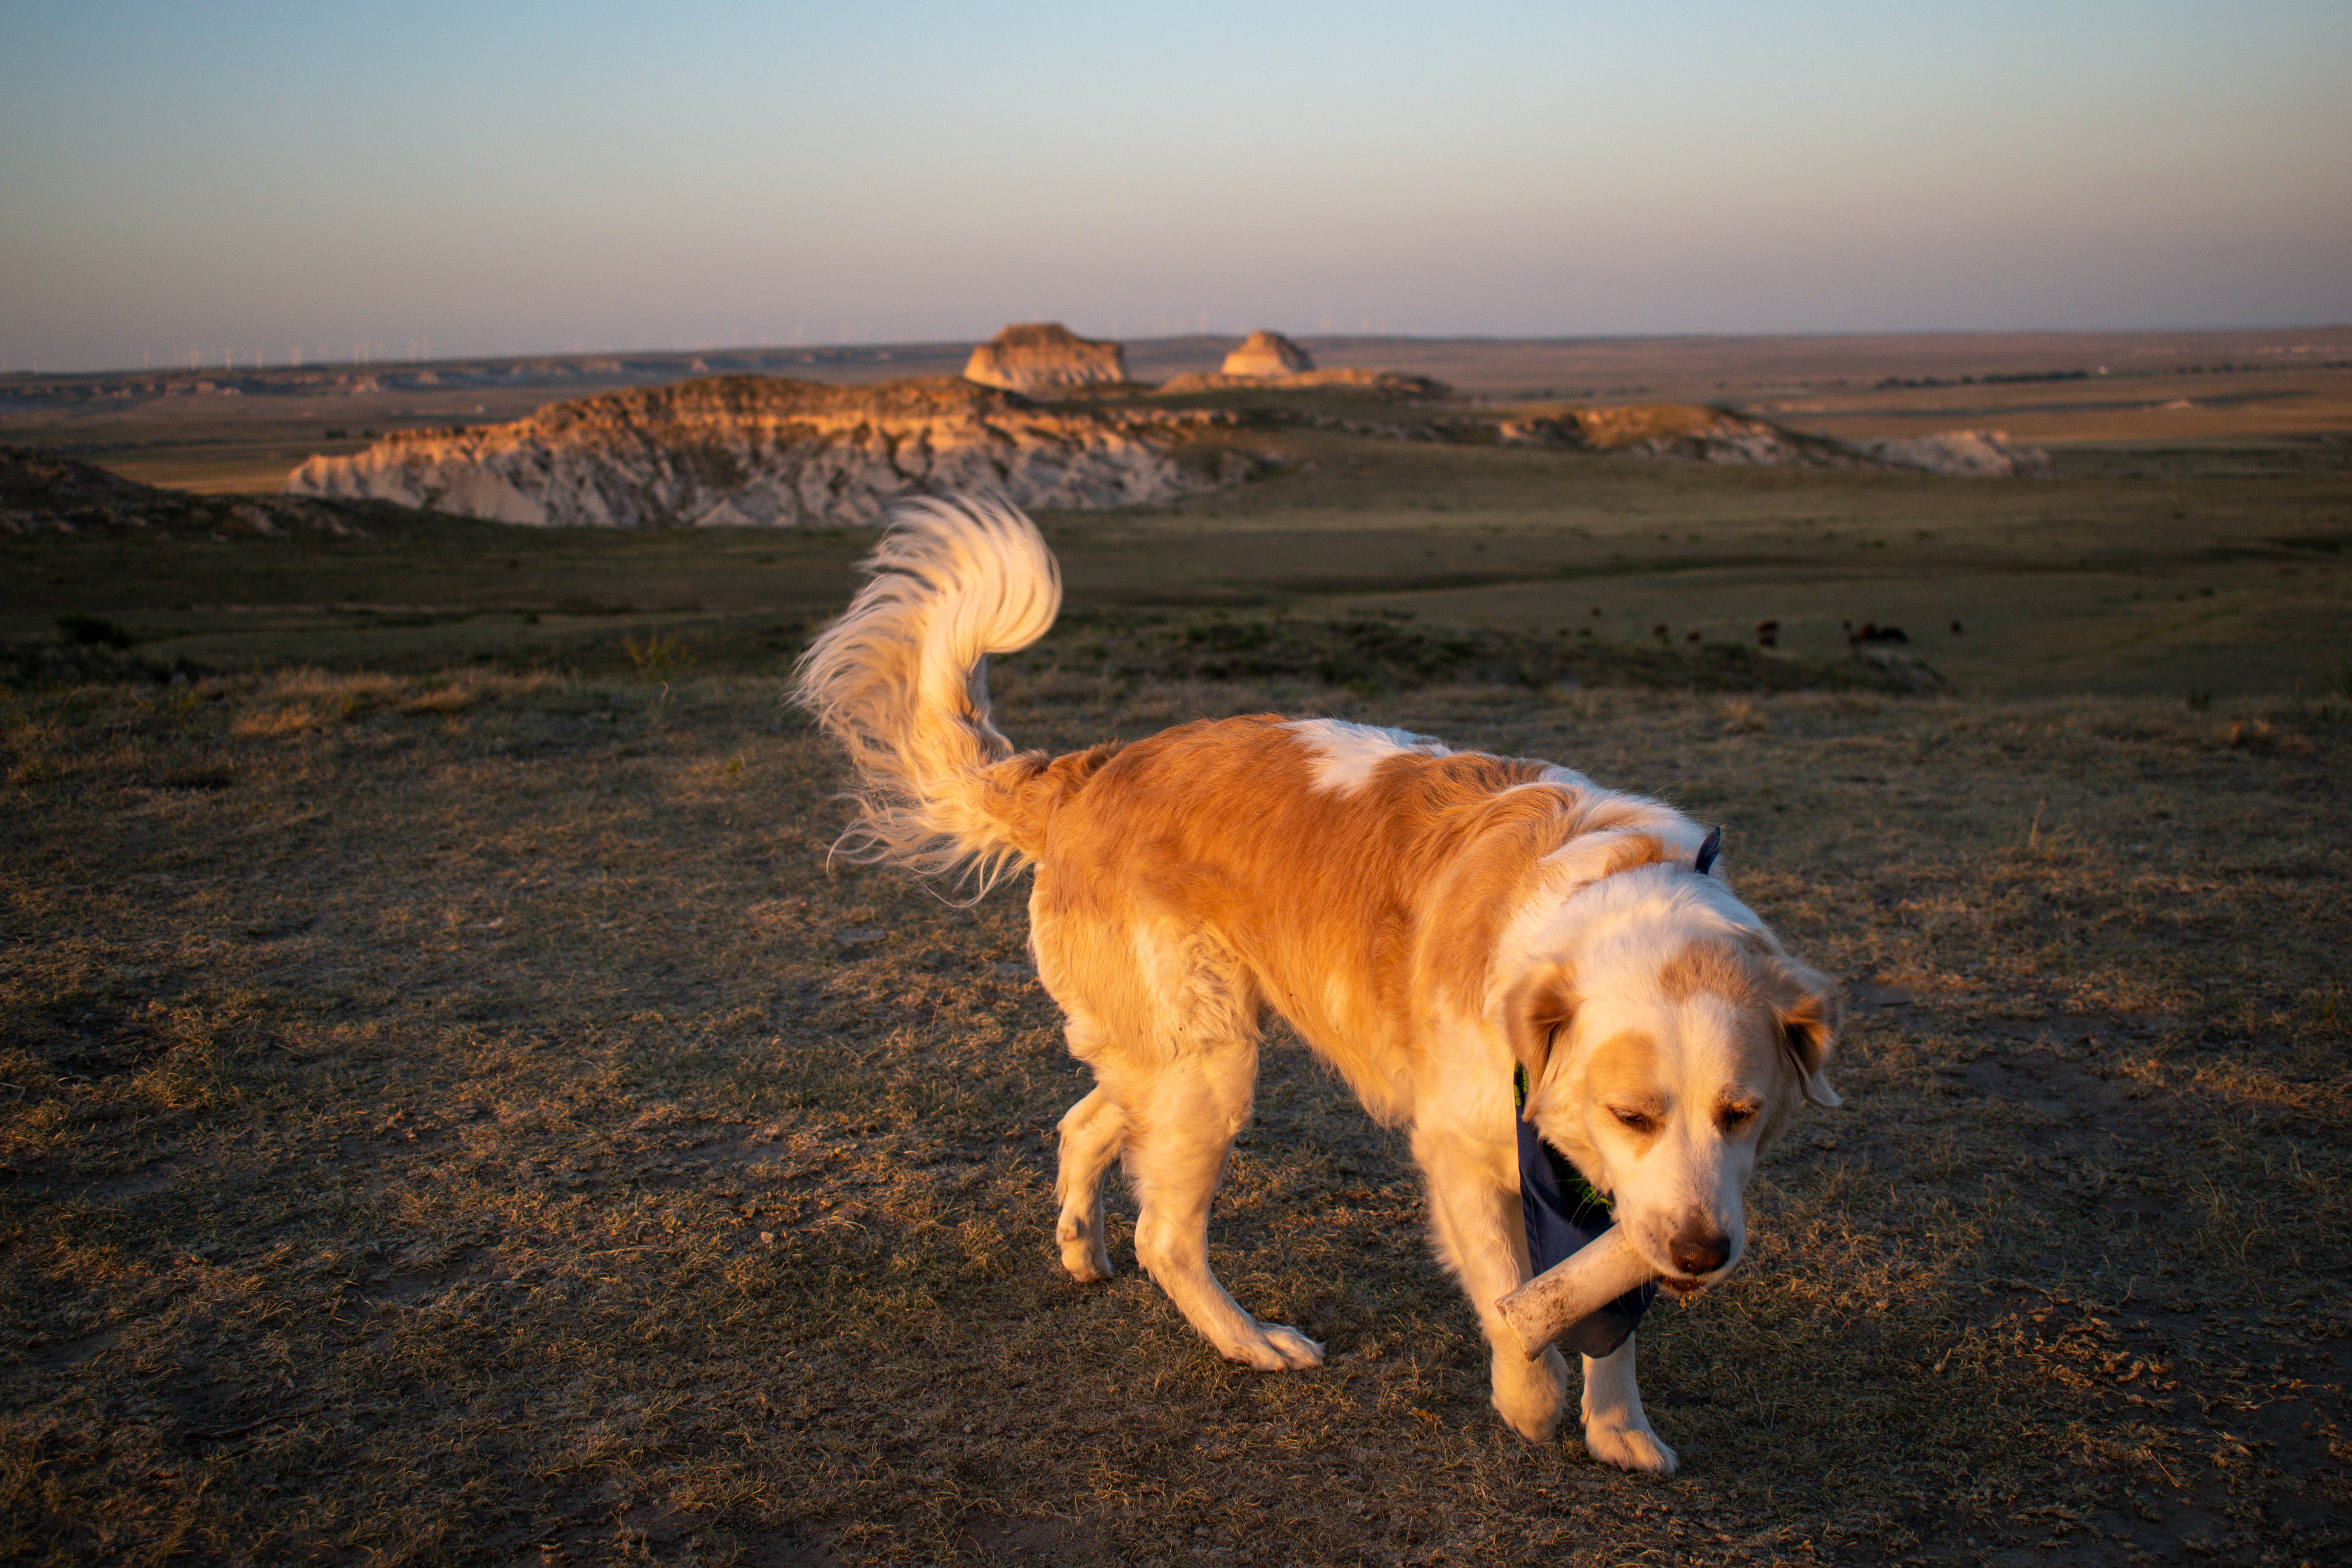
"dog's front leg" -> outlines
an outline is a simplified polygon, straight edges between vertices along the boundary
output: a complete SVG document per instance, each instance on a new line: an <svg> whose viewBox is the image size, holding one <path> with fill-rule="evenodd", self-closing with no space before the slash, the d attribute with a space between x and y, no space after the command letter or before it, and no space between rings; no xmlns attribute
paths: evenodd
<svg viewBox="0 0 2352 1568"><path fill-rule="evenodd" d="M1594 1459L1623 1468L1665 1475L1674 1473L1679 1464L1675 1453L1657 1437L1643 1411L1636 1379L1635 1354L1636 1334L1630 1334L1618 1348L1604 1358L1582 1357L1584 1385L1581 1405L1586 1447Z"/></svg>
<svg viewBox="0 0 2352 1568"><path fill-rule="evenodd" d="M1567 1405L1568 1369L1558 1349L1548 1349L1533 1362L1527 1358L1518 1337L1496 1310L1495 1303L1531 1277L1517 1179L1517 1148L1423 1127L1414 1130L1413 1151L1430 1183L1431 1207L1441 1259L1458 1278L1477 1312L1492 1354L1492 1403L1507 1425L1529 1442L1546 1442L1556 1435Z"/></svg>

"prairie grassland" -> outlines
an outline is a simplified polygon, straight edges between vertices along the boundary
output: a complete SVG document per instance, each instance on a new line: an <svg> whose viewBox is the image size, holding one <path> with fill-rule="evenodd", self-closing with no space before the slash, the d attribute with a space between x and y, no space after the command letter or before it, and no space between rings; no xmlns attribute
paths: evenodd
<svg viewBox="0 0 2352 1568"><path fill-rule="evenodd" d="M1024 962L1017 894L952 908L893 875L825 867L837 765L761 677L280 669L169 685L98 683L0 693L0 1551L22 1562L1222 1563L2330 1561L2352 1547L2346 1160L2352 1127L2343 967L2352 712L2339 698L1971 700L1436 685L1362 700L1326 686L1151 681L1074 658L1003 664L1000 717L1019 742L1060 749L1217 710L1321 710L1562 761L1726 822L1734 879L1797 950L1845 980L1853 1013L1833 1074L1849 1104L1803 1122L1752 1189L1753 1257L1720 1292L1643 1331L1649 1407L1686 1468L1664 1482L1596 1468L1574 1440L1525 1447L1485 1408L1485 1360L1468 1311L1429 1259L1410 1163L1293 1044L1276 1040L1212 1232L1218 1268L1239 1298L1328 1343L1325 1369L1267 1378L1219 1363L1134 1268L1116 1199L1111 1284L1082 1289L1053 1267L1052 1124L1085 1088Z"/></svg>
<svg viewBox="0 0 2352 1568"><path fill-rule="evenodd" d="M1780 653L1818 663L1845 658L1850 627L1900 626L1916 654L1968 695L2317 695L2352 647L2352 470L2322 467L2106 473L2053 480L1986 481L1899 474L1742 469L1422 440L1407 431L1381 439L1273 421L1244 427L1233 439L1270 461L1259 481L1171 507L1045 518L1077 605L1089 612L1321 620L1370 614L1645 650L1756 645L1760 623L1774 623ZM0 641L51 637L58 615L94 615L119 623L150 658L226 670L310 662L333 669L430 671L456 663L625 673L625 640L663 636L706 670L772 668L846 599L866 538L854 531L534 531L373 508L352 512L364 537L253 537L220 502L221 527L0 538Z"/></svg>

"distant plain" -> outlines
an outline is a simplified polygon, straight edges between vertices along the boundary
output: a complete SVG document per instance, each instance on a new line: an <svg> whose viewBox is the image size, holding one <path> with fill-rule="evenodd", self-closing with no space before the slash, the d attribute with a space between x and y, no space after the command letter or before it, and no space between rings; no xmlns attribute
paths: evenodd
<svg viewBox="0 0 2352 1568"><path fill-rule="evenodd" d="M1753 644L1768 620L1787 655L1842 658L1851 627L1894 625L1957 689L1985 694L2290 692L2318 689L2352 649L2352 330L2292 333L1546 342L1310 339L1319 363L1419 370L1453 383L1463 408L1540 410L1571 401L1706 400L1845 437L1996 427L2053 453L2056 480L1981 481L1908 474L1745 469L1432 440L1446 414L1341 396L1234 393L1195 398L1245 416L1233 439L1271 460L1259 481L1167 507L1047 517L1082 608L1314 617L1371 612L1632 645ZM270 541L0 543L0 562L23 557L0 595L0 637L37 636L58 613L122 617L161 655L218 660L560 661L660 629L728 665L841 602L861 540L834 531L608 535L436 522L326 546ZM178 396L0 409L0 440L42 443L139 479L219 494L269 493L305 455L355 450L376 430L516 417L551 399L685 374L698 355L530 361L517 385L390 388L358 395ZM954 371L962 344L770 353L792 373L845 380ZM1214 366L1223 339L1133 344L1130 373L1149 379ZM1340 417L1381 427L1387 439L1328 429Z"/></svg>
<svg viewBox="0 0 2352 1568"><path fill-rule="evenodd" d="M1469 397L1497 402L1721 402L1798 426L1842 436L1895 436L1957 426L2000 426L2023 441L2066 448L2118 446L2138 450L2302 443L2327 436L2352 437L2352 326L2273 331L2104 333L2053 332L1571 339L1299 337L1322 367L1404 370L1438 378ZM217 492L273 491L305 456L360 449L364 431L513 419L553 399L604 390L741 368L845 384L961 372L971 343L913 344L592 354L312 367L372 374L387 388L358 396L194 396L36 407L27 400L43 387L82 382L227 381L257 373L237 370L123 372L106 376L0 376L0 442L48 444L146 482ZM1129 374L1144 383L1216 369L1235 338L1203 336L1129 342ZM507 385L391 386L418 374L493 366Z"/></svg>

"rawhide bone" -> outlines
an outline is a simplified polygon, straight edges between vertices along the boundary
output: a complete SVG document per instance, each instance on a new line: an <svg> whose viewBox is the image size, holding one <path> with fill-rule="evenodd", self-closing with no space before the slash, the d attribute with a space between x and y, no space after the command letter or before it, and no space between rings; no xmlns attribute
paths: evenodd
<svg viewBox="0 0 2352 1568"><path fill-rule="evenodd" d="M1658 1272L1633 1247L1622 1226L1612 1226L1566 1259L1496 1301L1497 1310L1518 1336L1528 1359L1534 1360L1572 1324L1609 1302L1657 1277Z"/></svg>

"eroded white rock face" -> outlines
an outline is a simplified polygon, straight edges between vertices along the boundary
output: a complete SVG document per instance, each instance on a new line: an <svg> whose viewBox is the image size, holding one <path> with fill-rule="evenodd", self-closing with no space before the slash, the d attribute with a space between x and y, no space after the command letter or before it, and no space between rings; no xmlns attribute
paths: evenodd
<svg viewBox="0 0 2352 1568"><path fill-rule="evenodd" d="M1236 377L1259 377L1297 374L1315 369L1310 356L1305 351L1280 333L1262 329L1253 331L1244 342L1227 354L1221 367L1222 375Z"/></svg>
<svg viewBox="0 0 2352 1568"><path fill-rule="evenodd" d="M1855 441L1853 446L1891 466L1964 477L2047 476L2054 471L2047 452L2012 444L2005 431L1958 430L1905 439Z"/></svg>
<svg viewBox="0 0 2352 1568"><path fill-rule="evenodd" d="M425 510L527 525L619 527L861 525L877 522L890 501L907 494L992 490L1024 507L1085 509L1150 503L1213 488L1237 475L1178 461L1171 448L1220 416L1111 407L1070 414L1038 410L1019 397L947 377L849 387L761 376L723 376L552 405L519 422L464 429L400 432L347 458L311 457L286 482L289 494L381 500Z"/></svg>
<svg viewBox="0 0 2352 1568"><path fill-rule="evenodd" d="M1962 477L2042 476L2053 471L2046 452L2012 444L2004 432L1955 431L1902 439L1850 441L1801 432L1700 405L1634 405L1567 410L1555 416L1515 417L1499 421L1496 438L1504 445L1559 446L1635 456L1692 459L1735 466L1909 469Z"/></svg>
<svg viewBox="0 0 2352 1568"><path fill-rule="evenodd" d="M1081 339L1058 323L1033 323L1006 326L992 342L976 347L967 363L963 378L983 385L1026 393L1078 385L1123 383L1127 380L1123 347L1118 343Z"/></svg>

